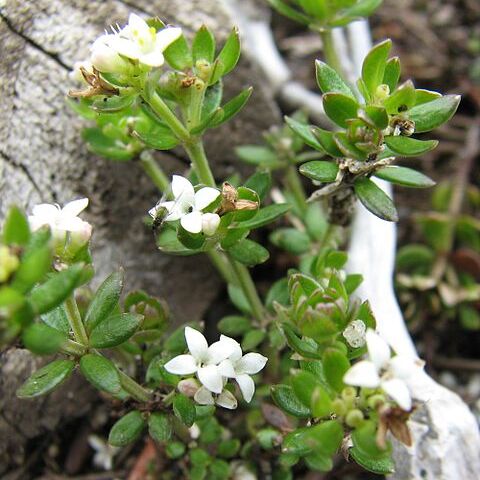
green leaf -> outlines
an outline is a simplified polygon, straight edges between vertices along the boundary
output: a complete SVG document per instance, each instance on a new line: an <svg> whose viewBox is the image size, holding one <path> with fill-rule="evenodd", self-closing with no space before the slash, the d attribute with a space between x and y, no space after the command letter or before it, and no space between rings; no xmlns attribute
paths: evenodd
<svg viewBox="0 0 480 480"><path fill-rule="evenodd" d="M385 138L385 144L396 154L404 156L418 156L434 149L438 144L438 140L430 140L424 141L404 136L389 136Z"/></svg>
<svg viewBox="0 0 480 480"><path fill-rule="evenodd" d="M370 105L365 107L365 112L368 118L373 125L375 127L382 130L388 127L389 122L389 118L387 112L385 108L373 105Z"/></svg>
<svg viewBox="0 0 480 480"><path fill-rule="evenodd" d="M91 151L101 156L117 161L127 161L131 159L135 156L135 153L127 149L127 145L123 146L118 146L118 141L107 136L98 128L95 127L91 128L85 128L82 132L82 137Z"/></svg>
<svg viewBox="0 0 480 480"><path fill-rule="evenodd" d="M108 96L104 96L99 98L94 101L91 107L95 112L104 113L115 113L130 107L137 97L137 95L133 94L118 96L120 95Z"/></svg>
<svg viewBox="0 0 480 480"><path fill-rule="evenodd" d="M276 281L271 287L266 296L265 303L266 307L271 311L274 311L274 302L278 303L281 305L288 305L290 300L290 296L288 286L288 282L287 278L282 278Z"/></svg>
<svg viewBox="0 0 480 480"><path fill-rule="evenodd" d="M317 127L313 127L312 130L313 134L317 137L321 145L326 152L331 156L335 158L343 157L342 151L338 148L337 144L334 139L334 132L327 131Z"/></svg>
<svg viewBox="0 0 480 480"><path fill-rule="evenodd" d="M196 415L195 406L193 402L186 396L182 394L178 394L174 396L173 405L173 409L174 413L187 427L191 427L195 421Z"/></svg>
<svg viewBox="0 0 480 480"><path fill-rule="evenodd" d="M214 127L218 126L226 122L239 113L243 108L247 102L251 95L253 91L253 87L248 87L232 99L222 106L223 116L217 121L213 122L211 126Z"/></svg>
<svg viewBox="0 0 480 480"><path fill-rule="evenodd" d="M328 93L323 96L323 105L327 116L335 123L343 128L347 128L348 126L347 120L357 118L358 103L352 98L340 93Z"/></svg>
<svg viewBox="0 0 480 480"><path fill-rule="evenodd" d="M223 85L222 81L218 81L218 82L210 86L206 89L202 106L202 113L201 117L202 121L211 116L211 114L215 112L219 109L223 95Z"/></svg>
<svg viewBox="0 0 480 480"><path fill-rule="evenodd" d="M218 55L217 60L219 60L222 67L222 76L227 75L230 71L234 69L239 60L241 51L239 34L238 30L235 26L227 39L227 40L224 46Z"/></svg>
<svg viewBox="0 0 480 480"><path fill-rule="evenodd" d="M343 80L334 69L325 63L317 59L315 63L316 69L316 77L318 85L321 91L325 94L330 92L334 92L341 93L350 97L355 100L355 96L350 88Z"/></svg>
<svg viewBox="0 0 480 480"><path fill-rule="evenodd" d="M315 343L310 341L304 340L299 337L298 336L290 325L286 323L282 323L282 328L286 338L288 344L293 350L306 358L316 359L320 359L322 357L318 352L318 348Z"/></svg>
<svg viewBox="0 0 480 480"><path fill-rule="evenodd" d="M91 332L90 339L90 345L95 348L109 348L119 345L129 339L135 332L143 319L142 315L130 313L124 313L115 315L109 317L94 327Z"/></svg>
<svg viewBox="0 0 480 480"><path fill-rule="evenodd" d="M302 8L308 15L312 16L315 20L324 21L328 14L328 6L324 0L298 0L298 2Z"/></svg>
<svg viewBox="0 0 480 480"><path fill-rule="evenodd" d="M300 255L309 251L311 247L311 243L309 235L306 232L300 231L294 228L282 228L276 230L270 235L269 240L275 245L295 255Z"/></svg>
<svg viewBox="0 0 480 480"><path fill-rule="evenodd" d="M179 38L169 45L163 53L165 58L167 62L173 69L180 70L184 70L192 67L192 56L188 44L184 35L182 34Z"/></svg>
<svg viewBox="0 0 480 480"><path fill-rule="evenodd" d="M384 76L386 65L392 42L388 39L374 46L367 55L362 66L362 79L371 96L375 95L377 87L382 84Z"/></svg>
<svg viewBox="0 0 480 480"><path fill-rule="evenodd" d="M345 374L350 367L350 363L345 355L337 349L327 348L324 353L322 359L325 377L332 388L338 392L341 392L345 385L343 382L343 378Z"/></svg>
<svg viewBox="0 0 480 480"><path fill-rule="evenodd" d="M259 146L253 145L243 145L235 148L235 152L240 159L249 164L261 166L265 168L270 169L278 168L281 164L281 163L277 156L273 151L266 147Z"/></svg>
<svg viewBox="0 0 480 480"><path fill-rule="evenodd" d="M197 251L203 247L206 239L204 234L202 232L196 233L192 233L188 231L180 225L178 229L177 236L179 241L188 249L193 251Z"/></svg>
<svg viewBox="0 0 480 480"><path fill-rule="evenodd" d="M398 250L396 258L396 266L398 270L407 271L412 270L416 270L417 268L430 267L435 258L435 254L431 248L421 244L410 244L402 247Z"/></svg>
<svg viewBox="0 0 480 480"><path fill-rule="evenodd" d="M398 214L392 200L384 193L382 189L369 179L365 177L360 177L355 180L354 187L355 192L361 202L368 210L381 219L394 222L398 221Z"/></svg>
<svg viewBox="0 0 480 480"><path fill-rule="evenodd" d="M171 438L173 430L169 417L163 413L155 412L150 415L148 421L149 435L157 442L162 443L167 441Z"/></svg>
<svg viewBox="0 0 480 480"><path fill-rule="evenodd" d="M52 310L41 315L41 319L44 323L53 328L61 332L68 334L70 331L70 327L67 314L65 309L65 305L61 303L61 305Z"/></svg>
<svg viewBox="0 0 480 480"><path fill-rule="evenodd" d="M384 102L384 106L389 114L395 114L407 111L410 108L414 106L416 97L416 92L413 84L410 79L395 90Z"/></svg>
<svg viewBox="0 0 480 480"><path fill-rule="evenodd" d="M312 416L320 418L330 414L332 410L331 399L321 386L317 378L312 373L302 370L294 375L291 382L295 394L305 406L311 409Z"/></svg>
<svg viewBox="0 0 480 480"><path fill-rule="evenodd" d="M247 188L254 190L258 195L260 201L263 202L271 188L272 183L272 179L271 174L267 171L256 171L252 176L248 178L244 185Z"/></svg>
<svg viewBox="0 0 480 480"><path fill-rule="evenodd" d="M432 101L418 105L410 109L408 113L410 120L415 121L415 133L427 132L436 128L448 121L455 113L460 102L461 97L458 95L447 95Z"/></svg>
<svg viewBox="0 0 480 480"><path fill-rule="evenodd" d="M296 133L306 144L315 149L319 151L323 152L324 150L321 144L314 135L312 131L312 126L309 125L296 120L293 118L285 116L285 121L292 131Z"/></svg>
<svg viewBox="0 0 480 480"><path fill-rule="evenodd" d="M235 229L239 228L246 229L255 229L261 227L270 223L282 216L291 208L289 204L284 203L282 204L273 204L268 206L261 209L249 220L235 223L228 228Z"/></svg>
<svg viewBox="0 0 480 480"><path fill-rule="evenodd" d="M301 174L311 179L319 181L323 183L329 183L335 181L339 170L338 164L334 162L324 161L312 161L303 164L300 166L299 171Z"/></svg>
<svg viewBox="0 0 480 480"><path fill-rule="evenodd" d="M195 251L184 246L177 237L177 233L175 229L169 228L162 228L162 230L157 234L156 238L156 242L158 247L160 251L168 253L173 255L186 256L193 255L197 253L202 250Z"/></svg>
<svg viewBox="0 0 480 480"><path fill-rule="evenodd" d="M174 441L167 443L166 449L166 453L168 457L173 459L178 458L184 455L185 451L185 445L182 443L177 441Z"/></svg>
<svg viewBox="0 0 480 480"><path fill-rule="evenodd" d="M418 105L430 102L437 99L441 98L442 96L440 93L423 89L416 89L416 92L415 105Z"/></svg>
<svg viewBox="0 0 480 480"><path fill-rule="evenodd" d="M15 273L12 284L12 287L24 293L28 291L43 278L51 266L52 260L52 254L49 245L42 245L40 246L26 249L19 266Z"/></svg>
<svg viewBox="0 0 480 480"><path fill-rule="evenodd" d="M147 132L143 132L138 130L133 130L133 135L143 142L147 147L157 150L169 150L173 148L179 144L179 141L171 131L169 128L160 125L155 127Z"/></svg>
<svg viewBox="0 0 480 480"><path fill-rule="evenodd" d="M139 411L135 410L125 415L114 424L110 431L108 441L112 446L121 447L125 446L135 441L140 435L145 427L145 422L142 415Z"/></svg>
<svg viewBox="0 0 480 480"><path fill-rule="evenodd" d="M375 172L374 176L390 182L396 184L410 187L425 188L435 185L435 182L427 176L415 170L409 168L396 166L388 166L380 169Z"/></svg>
<svg viewBox="0 0 480 480"><path fill-rule="evenodd" d="M86 313L84 322L89 332L110 315L118 304L119 299L123 288L124 278L124 272L122 268L107 277L97 290L89 305L88 309Z"/></svg>
<svg viewBox="0 0 480 480"><path fill-rule="evenodd" d="M120 393L122 387L121 386L119 374L113 362L101 355L91 353L83 356L80 360L80 370L85 377L93 386L99 390L107 392L113 395Z"/></svg>
<svg viewBox="0 0 480 480"><path fill-rule="evenodd" d="M227 290L230 299L234 306L244 313L251 314L251 309L250 304L243 291L240 287L232 284L228 284Z"/></svg>
<svg viewBox="0 0 480 480"><path fill-rule="evenodd" d="M250 319L242 316L236 315L230 315L225 317L224 317L218 322L217 327L220 332L226 335L231 336L239 336L247 332L252 327Z"/></svg>
<svg viewBox="0 0 480 480"><path fill-rule="evenodd" d="M8 212L3 227L3 242L8 245L16 245L23 246L27 244L30 238L30 231L27 219L23 212L17 206L12 206Z"/></svg>
<svg viewBox="0 0 480 480"><path fill-rule="evenodd" d="M247 332L242 341L241 346L244 351L252 350L259 346L262 343L266 336L266 332L259 329L254 329L256 330L251 330Z"/></svg>
<svg viewBox="0 0 480 480"><path fill-rule="evenodd" d="M344 435L342 425L336 420L330 420L318 424L308 429L305 435L308 439L313 449L327 456L331 456L337 452L341 445Z"/></svg>
<svg viewBox="0 0 480 480"><path fill-rule="evenodd" d="M56 388L70 376L75 366L75 362L71 360L55 360L33 373L25 383L17 390L16 395L20 398L30 398L35 397L49 393Z"/></svg>
<svg viewBox="0 0 480 480"><path fill-rule="evenodd" d="M23 343L28 350L38 355L47 355L55 353L59 350L67 338L66 333L57 330L43 323L34 323L25 330L22 336Z"/></svg>
<svg viewBox="0 0 480 480"><path fill-rule="evenodd" d="M281 14L299 23L306 25L310 24L311 20L308 16L292 8L282 0L267 0L269 4Z"/></svg>
<svg viewBox="0 0 480 480"><path fill-rule="evenodd" d="M397 57L393 57L387 61L384 74L382 83L388 85L389 89L393 93L398 83L400 77L401 69L400 59Z"/></svg>
<svg viewBox="0 0 480 480"><path fill-rule="evenodd" d="M363 151L357 148L355 144L350 140L346 132L338 132L334 134L334 140L336 144L339 149L343 154L345 156L363 161L366 159L366 153Z"/></svg>
<svg viewBox="0 0 480 480"><path fill-rule="evenodd" d="M58 306L72 293L81 277L83 268L83 264L75 264L67 269L54 274L44 283L33 290L30 295L30 301L33 308L39 314L44 313Z"/></svg>
<svg viewBox="0 0 480 480"><path fill-rule="evenodd" d="M204 60L212 64L215 54L215 39L212 33L206 25L202 25L196 33L192 43L192 48L193 62L197 62L199 60Z"/></svg>
<svg viewBox="0 0 480 480"><path fill-rule="evenodd" d="M345 9L341 12L342 16L350 20L351 19L362 17L369 17L381 4L384 0L360 0L349 8Z"/></svg>
<svg viewBox="0 0 480 480"><path fill-rule="evenodd" d="M269 256L270 256L268 250L261 245L249 239L243 239L236 243L228 250L232 257L239 262L244 264L248 266L254 266L258 264L263 263L268 260Z"/></svg>
<svg viewBox="0 0 480 480"><path fill-rule="evenodd" d="M271 387L271 394L275 403L286 412L298 418L309 418L311 415L311 410L307 407L299 400L291 386L279 384L281 385L275 385Z"/></svg>

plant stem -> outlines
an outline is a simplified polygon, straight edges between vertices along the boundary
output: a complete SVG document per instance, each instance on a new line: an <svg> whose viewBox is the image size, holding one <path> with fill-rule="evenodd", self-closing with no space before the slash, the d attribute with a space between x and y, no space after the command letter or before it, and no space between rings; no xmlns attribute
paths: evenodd
<svg viewBox="0 0 480 480"><path fill-rule="evenodd" d="M303 215L307 209L307 205L305 192L297 171L296 167L292 165L289 165L286 172L285 179L287 186L290 191L301 214Z"/></svg>
<svg viewBox="0 0 480 480"><path fill-rule="evenodd" d="M64 353L69 355L80 356L84 355L86 352L86 347L83 345L77 342L67 339L63 345L62 344L61 351Z"/></svg>
<svg viewBox="0 0 480 480"><path fill-rule="evenodd" d="M233 279L231 272L228 267L228 265L223 254L216 250L208 250L206 253L210 260L221 276L226 283L231 283L236 284L238 283L234 277Z"/></svg>
<svg viewBox="0 0 480 480"><path fill-rule="evenodd" d="M182 123L158 94L154 93L151 97L143 96L144 100L149 104L156 114L164 120L179 139L183 142L188 142L190 139L190 135L188 131Z"/></svg>
<svg viewBox="0 0 480 480"><path fill-rule="evenodd" d="M78 343L84 346L87 346L89 341L80 313L78 309L76 301L73 294L65 300L66 311L70 326L71 326L75 339Z"/></svg>
<svg viewBox="0 0 480 480"><path fill-rule="evenodd" d="M134 380L128 375L119 369L117 369L118 371L122 388L128 393L136 400L142 402L147 402L151 399L152 393L148 390L143 387Z"/></svg>
<svg viewBox="0 0 480 480"><path fill-rule="evenodd" d="M259 297L249 271L244 265L235 260L227 253L226 255L234 272L235 272L237 278L240 286L251 307L253 316L259 321L261 325L264 323L265 314L264 313L263 305Z"/></svg>
<svg viewBox="0 0 480 480"><path fill-rule="evenodd" d="M163 193L168 193L170 186L170 182L168 178L163 171L158 165L156 161L153 157L149 151L143 151L140 157L141 164L144 170L150 178L159 191Z"/></svg>
<svg viewBox="0 0 480 480"><path fill-rule="evenodd" d="M185 149L199 178L200 182L208 186L212 187L216 187L215 180L209 166L208 160L205 153L202 141L198 139L196 139L185 145Z"/></svg>
<svg viewBox="0 0 480 480"><path fill-rule="evenodd" d="M322 29L320 33L323 45L323 50L326 62L330 67L334 68L339 75L344 79L344 74L343 70L342 65L336 51L332 33L331 29Z"/></svg>

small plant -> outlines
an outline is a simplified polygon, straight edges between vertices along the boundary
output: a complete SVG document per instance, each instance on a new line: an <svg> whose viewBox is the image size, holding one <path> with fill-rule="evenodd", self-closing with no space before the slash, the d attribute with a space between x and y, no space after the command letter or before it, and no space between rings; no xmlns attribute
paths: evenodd
<svg viewBox="0 0 480 480"><path fill-rule="evenodd" d="M398 58L389 59L390 40L377 44L364 60L362 77L355 86L348 83L340 69L317 60L317 78L327 116L340 128L332 132L311 126L301 111L285 119L287 125L267 132L265 146L242 146L236 150L241 159L258 167L250 178L216 179L203 147L203 133L224 124L241 111L252 91L249 87L225 102L222 89L240 56L239 34L235 28L220 49L211 30L202 25L189 42L180 28L167 26L157 18L144 20L132 13L127 24L95 40L89 61L78 64L74 75L84 87L70 92L69 105L93 124L82 133L91 151L117 162L138 159L158 189L160 199L148 213L158 250L173 255L207 254L227 285L230 300L238 312L218 320L219 339L209 346L200 324L184 325L171 333L166 305L143 291L123 293L123 271L114 272L93 292L88 285L95 272L90 258L91 226L78 217L88 200L77 200L64 206L38 205L28 219L14 206L4 224L0 252L0 311L5 345L20 336L24 346L37 355L57 353L59 357L33 374L17 392L22 399L50 393L76 370L105 395L125 403L124 415L110 428L109 444L121 448L148 432L170 463L181 462L189 479L226 479L241 472L263 478L271 471L277 479L291 479L299 468L331 471L334 455L340 451L368 470L385 475L394 470L388 431L405 444L412 444L407 422L415 406L407 381L423 366L419 360L396 355L375 331L376 321L368 302L360 302L353 294L362 281L362 274L345 274L346 254L339 249L350 218L352 201L356 196L372 213L388 221L399 219L391 199L371 180L371 176L411 187L430 187L434 182L416 170L392 165L397 157L418 155L435 148L437 141L413 138L444 123L455 113L460 97L415 89L410 81L398 86L400 67ZM316 29L328 43L330 29L371 13L381 2L271 2L279 11ZM270 243L288 252L295 265L271 286L262 299L248 269L269 259L269 251L257 241L254 231L268 226ZM167 150L181 146L191 161L191 170L174 175L170 183L151 150ZM299 172L321 187L308 199ZM313 201L326 198L327 206Z"/></svg>

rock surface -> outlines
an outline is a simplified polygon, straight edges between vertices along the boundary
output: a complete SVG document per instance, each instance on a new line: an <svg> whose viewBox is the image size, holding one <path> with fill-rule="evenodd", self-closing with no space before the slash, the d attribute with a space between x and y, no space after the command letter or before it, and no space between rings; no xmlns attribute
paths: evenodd
<svg viewBox="0 0 480 480"><path fill-rule="evenodd" d="M64 102L64 95L73 85L67 76L74 62L88 57L88 45L111 24L125 23L131 10L145 17L159 15L169 23L182 25L188 34L205 22L217 34L221 44L236 21L216 0L149 1L92 0L0 0L0 156L0 221L11 203L27 208L39 202L57 202L61 204L83 196L89 197L90 205L85 216L94 226L94 256L99 281L120 265L125 267L127 288L142 288L153 294L167 299L176 322L199 320L219 293L220 283L206 257L183 258L165 256L156 251L151 233L144 228L141 216L158 200L158 194L135 162L113 163L88 152L80 136L81 128L87 124L75 115ZM34 362L26 351L12 350L1 357L0 394L2 400L0 422L0 474L12 463L22 464L24 447L28 439L46 430L54 429L63 416L83 413L88 398L93 398L93 394L66 396L56 395L29 402L15 400L14 391L34 369ZM248 60L244 59L235 74L230 76L225 95L227 99L250 84L255 88L252 100L239 117L208 135L206 148L211 157L219 181L231 172L236 161L233 149L244 137L253 143L260 140L261 132L279 120L277 108L263 84L261 76ZM185 170L189 165L182 153L175 154L161 153L157 157L168 172Z"/></svg>

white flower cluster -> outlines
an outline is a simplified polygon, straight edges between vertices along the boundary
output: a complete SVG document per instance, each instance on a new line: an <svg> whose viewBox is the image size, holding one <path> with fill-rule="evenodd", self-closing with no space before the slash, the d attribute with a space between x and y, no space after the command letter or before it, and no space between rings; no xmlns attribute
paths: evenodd
<svg viewBox="0 0 480 480"><path fill-rule="evenodd" d="M180 37L182 30L177 27L166 27L159 31L150 26L138 15L130 13L128 24L124 28L116 30L112 29L112 33L106 33L98 38L91 47L91 56L89 62L80 62L75 65L73 76L80 79L79 69L82 67L91 72L93 67L103 73L129 73L135 62L147 67L161 67L165 61L163 53L168 46Z"/></svg>
<svg viewBox="0 0 480 480"><path fill-rule="evenodd" d="M172 193L175 200L169 201L161 201L148 212L154 219L159 209L165 208L168 213L164 220L168 222L179 220L183 228L189 232L195 234L202 232L208 236L214 235L220 223L220 218L218 214L212 213L205 213L202 211L218 198L220 191L211 187L204 187L195 192L193 186L188 179L178 175L173 175L172 180Z"/></svg>
<svg viewBox="0 0 480 480"><path fill-rule="evenodd" d="M409 380L415 372L423 363L418 359L410 356L402 355L391 356L391 350L387 342L371 329L368 329L366 333L366 341L369 359L361 361L353 365L346 373L344 377L344 382L349 385L368 388L380 388L397 403L400 408L406 411L410 411L412 407L412 397L408 385Z"/></svg>
<svg viewBox="0 0 480 480"><path fill-rule="evenodd" d="M237 383L246 402L250 402L254 394L255 385L251 375L256 374L263 369L268 359L258 353L248 353L244 355L238 341L222 334L220 340L209 346L202 333L188 326L185 329L185 339L190 353L176 356L165 364L165 369L172 374L181 375L196 375L202 386L195 388L194 398L197 403L206 405L215 403L220 406L231 409L237 408L237 401L230 391L224 388L229 379L234 379Z"/></svg>
<svg viewBox="0 0 480 480"><path fill-rule="evenodd" d="M62 245L66 243L68 233L71 242L77 245L82 245L89 241L92 233L92 227L89 223L84 221L78 216L88 205L88 198L71 201L62 208L56 204L40 204L33 207L32 214L28 218L30 228L34 231L44 226L49 226L54 240L55 244Z"/></svg>

